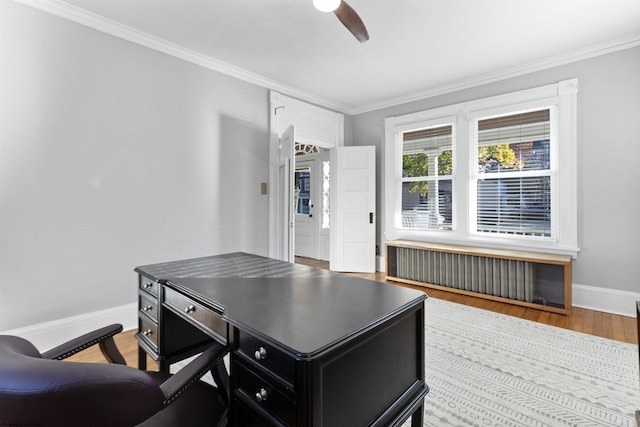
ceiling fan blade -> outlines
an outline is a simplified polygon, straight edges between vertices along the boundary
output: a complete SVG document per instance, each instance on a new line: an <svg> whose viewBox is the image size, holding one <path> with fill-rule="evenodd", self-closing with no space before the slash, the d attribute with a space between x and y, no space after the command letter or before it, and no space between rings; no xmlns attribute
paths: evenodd
<svg viewBox="0 0 640 427"><path fill-rule="evenodd" d="M369 34L363 22L359 16L351 6L346 1L342 0L338 8L334 12L340 21L356 38L356 39L362 43L369 39Z"/></svg>

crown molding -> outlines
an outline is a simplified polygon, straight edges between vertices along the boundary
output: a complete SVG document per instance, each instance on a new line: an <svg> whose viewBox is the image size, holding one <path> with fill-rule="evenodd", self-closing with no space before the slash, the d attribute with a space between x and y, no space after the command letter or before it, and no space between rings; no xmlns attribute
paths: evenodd
<svg viewBox="0 0 640 427"><path fill-rule="evenodd" d="M578 50L513 67L455 82L432 87L424 91L409 95L389 99L381 102L364 105L352 110L351 114L354 115L382 109L425 99L508 79L595 57L635 47L640 46L640 33L614 40Z"/></svg>
<svg viewBox="0 0 640 427"><path fill-rule="evenodd" d="M99 31L149 48L220 73L335 111L350 115L356 115L425 99L504 80L622 50L640 46L640 33L635 34L582 49L551 57L467 79L432 87L426 90L373 103L356 106L340 103L265 77L151 35L92 13L59 0L12 0Z"/></svg>

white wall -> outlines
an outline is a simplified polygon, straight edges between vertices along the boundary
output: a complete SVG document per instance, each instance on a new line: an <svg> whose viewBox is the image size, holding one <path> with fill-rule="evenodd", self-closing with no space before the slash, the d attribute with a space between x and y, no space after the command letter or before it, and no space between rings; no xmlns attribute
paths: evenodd
<svg viewBox="0 0 640 427"><path fill-rule="evenodd" d="M267 90L10 1L0 1L0 331L8 330L131 304L136 301L136 276L132 270L138 265L239 250L267 255L267 221L267 198L260 194L260 183L268 181L268 94Z"/></svg>
<svg viewBox="0 0 640 427"><path fill-rule="evenodd" d="M353 116L350 121L350 134L355 145L376 145L378 162L378 244L384 244L384 237L380 231L384 222L382 205L385 199L382 191L384 182L384 118L445 106L543 85L577 77L579 81L578 108L578 242L581 249L573 266L574 303L587 307L605 310L599 300L608 296L625 299L625 307L615 311L634 314L634 308L628 300L640 296L640 280L637 273L637 264L640 257L640 227L638 219L640 208L640 47L630 49L495 83L419 101Z"/></svg>

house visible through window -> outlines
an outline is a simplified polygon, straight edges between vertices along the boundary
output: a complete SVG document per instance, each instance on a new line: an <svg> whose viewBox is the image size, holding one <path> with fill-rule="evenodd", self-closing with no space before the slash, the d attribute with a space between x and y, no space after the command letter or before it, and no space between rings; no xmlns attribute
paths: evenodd
<svg viewBox="0 0 640 427"><path fill-rule="evenodd" d="M551 159L550 109L477 120L474 127L477 137L477 156L476 173L472 176L475 187L477 208L475 231L479 233L495 233L547 237L552 237L551 223L552 207L552 176Z"/></svg>
<svg viewBox="0 0 640 427"><path fill-rule="evenodd" d="M445 229L450 230L452 226L452 182L451 177L453 168L452 145L452 125L431 128L404 132L402 140L402 226L407 228L424 229Z"/></svg>

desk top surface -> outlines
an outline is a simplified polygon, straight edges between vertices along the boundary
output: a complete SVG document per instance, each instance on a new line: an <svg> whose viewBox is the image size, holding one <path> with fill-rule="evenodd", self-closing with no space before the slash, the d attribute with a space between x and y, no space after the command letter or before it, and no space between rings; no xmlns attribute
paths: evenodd
<svg viewBox="0 0 640 427"><path fill-rule="evenodd" d="M312 357L358 335L404 310L422 303L426 296L423 292L355 277L243 253L235 253L209 257L151 265L136 268L136 272L161 281L219 312L225 320L241 329L274 343L301 358Z"/></svg>

